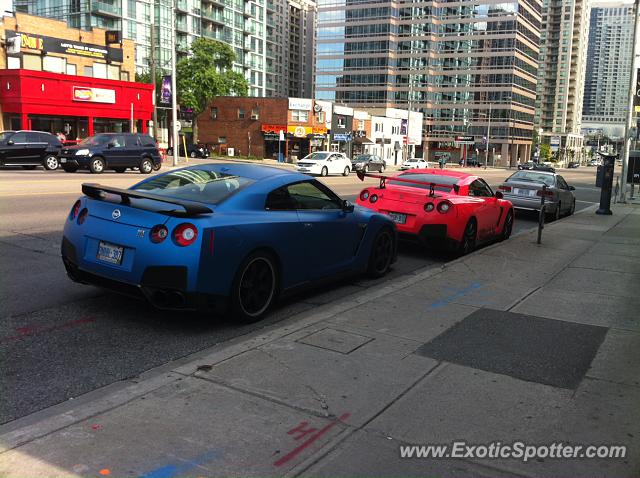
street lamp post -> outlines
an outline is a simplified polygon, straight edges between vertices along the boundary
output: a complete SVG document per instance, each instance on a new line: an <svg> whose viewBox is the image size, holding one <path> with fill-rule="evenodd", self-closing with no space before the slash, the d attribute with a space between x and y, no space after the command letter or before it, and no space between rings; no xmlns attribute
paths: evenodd
<svg viewBox="0 0 640 478"><path fill-rule="evenodd" d="M627 119L625 123L624 142L622 159L621 182L619 202L626 203L627 170L628 168L629 154L631 147L631 138L630 136L632 125L634 105L635 90L637 78L637 74L635 66L636 62L638 31L638 15L640 12L640 0L635 0L633 12L634 16L633 37L630 71L629 97Z"/></svg>
<svg viewBox="0 0 640 478"><path fill-rule="evenodd" d="M490 102L489 105L488 119L487 132L486 142L485 159L485 168L488 164L488 159L490 143L490 137L491 119L492 105Z"/></svg>
<svg viewBox="0 0 640 478"><path fill-rule="evenodd" d="M409 158L410 138L409 134L410 130L410 117L412 109L413 84L412 79L412 75L413 74L409 73L408 78L409 83L408 100L407 119L406 142L406 146L407 147L403 148L404 153L403 158L403 162L407 161Z"/></svg>
<svg viewBox="0 0 640 478"><path fill-rule="evenodd" d="M171 64L171 68L172 72L171 76L172 102L172 132L173 154L173 166L177 166L178 164L179 153L177 117L177 103L176 70L176 40L175 17L175 0L172 0L171 6L172 16L172 25L175 25L172 29L172 41Z"/></svg>

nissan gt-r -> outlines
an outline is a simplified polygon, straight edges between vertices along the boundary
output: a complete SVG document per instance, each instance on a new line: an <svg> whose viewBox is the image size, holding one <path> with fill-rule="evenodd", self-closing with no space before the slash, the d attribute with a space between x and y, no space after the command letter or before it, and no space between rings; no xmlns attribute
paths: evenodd
<svg viewBox="0 0 640 478"><path fill-rule="evenodd" d="M346 274L368 273L375 277L384 275L396 259L396 227L389 217L344 201L323 184L309 176L277 168L244 164L207 164L180 169L157 175L126 189L83 183L83 196L75 202L65 222L61 255L69 277L78 282L92 284L146 299L159 309L230 310L239 320L259 321L278 296L324 279Z"/></svg>
<svg viewBox="0 0 640 478"><path fill-rule="evenodd" d="M512 204L503 198L502 192L498 191L494 193L488 184L478 176L451 170L425 169L413 170L392 176L357 174L362 179L367 176L380 178L379 187L368 187L362 190L357 199L358 204L387 215L395 221L400 236L404 238L415 239L427 245L446 246L463 254L470 252L480 243L496 239L503 240L509 238L513 229L514 214Z"/></svg>

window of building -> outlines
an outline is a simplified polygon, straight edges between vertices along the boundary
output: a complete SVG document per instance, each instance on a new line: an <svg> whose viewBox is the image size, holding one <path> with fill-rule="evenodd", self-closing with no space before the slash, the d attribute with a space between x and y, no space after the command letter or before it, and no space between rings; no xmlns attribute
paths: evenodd
<svg viewBox="0 0 640 478"><path fill-rule="evenodd" d="M84 76L91 77L93 77L93 67L91 66L84 66Z"/></svg>
<svg viewBox="0 0 640 478"><path fill-rule="evenodd" d="M292 110L292 120L298 122L307 122L309 118L309 112L305 110Z"/></svg>
<svg viewBox="0 0 640 478"><path fill-rule="evenodd" d="M42 57L38 55L25 54L23 56L23 68L29 70L33 70L42 71Z"/></svg>
<svg viewBox="0 0 640 478"><path fill-rule="evenodd" d="M130 77L129 76L129 72L123 71L120 74L120 79L123 81L129 81Z"/></svg>
<svg viewBox="0 0 640 478"><path fill-rule="evenodd" d="M259 108L255 107L256 108L252 108L251 113L252 118L254 119L258 119L259 117Z"/></svg>
<svg viewBox="0 0 640 478"><path fill-rule="evenodd" d="M339 118L338 116L338 120L337 122L338 128L345 128L346 126L346 122L344 117L340 116Z"/></svg>
<svg viewBox="0 0 640 478"><path fill-rule="evenodd" d="M365 129L365 121L363 120L359 120L358 125L358 131L364 131Z"/></svg>
<svg viewBox="0 0 640 478"><path fill-rule="evenodd" d="M21 67L20 58L18 57L8 57L8 61L7 66L8 69L20 69Z"/></svg>
<svg viewBox="0 0 640 478"><path fill-rule="evenodd" d="M324 123L325 119L325 112L323 111L319 111L317 114L317 122L320 123Z"/></svg>
<svg viewBox="0 0 640 478"><path fill-rule="evenodd" d="M238 108L237 113L238 119L244 119L245 117L245 110L242 108Z"/></svg>
<svg viewBox="0 0 640 478"><path fill-rule="evenodd" d="M74 64L67 64L66 67L66 74L71 75L77 75L77 66Z"/></svg>
<svg viewBox="0 0 640 478"><path fill-rule="evenodd" d="M62 74L66 73L66 59L59 57L47 56L43 57L43 70L45 71Z"/></svg>
<svg viewBox="0 0 640 478"><path fill-rule="evenodd" d="M218 108L216 107L211 107L210 114L211 119L213 120L217 119L218 115Z"/></svg>
<svg viewBox="0 0 640 478"><path fill-rule="evenodd" d="M93 66L93 75L95 78L99 78L106 79L107 77L107 67L106 63L94 63Z"/></svg>
<svg viewBox="0 0 640 478"><path fill-rule="evenodd" d="M221 144L226 144L227 142L227 138L225 137L218 137L218 143Z"/></svg>
<svg viewBox="0 0 640 478"><path fill-rule="evenodd" d="M120 66L116 65L108 65L107 70L108 79L118 80L120 77Z"/></svg>

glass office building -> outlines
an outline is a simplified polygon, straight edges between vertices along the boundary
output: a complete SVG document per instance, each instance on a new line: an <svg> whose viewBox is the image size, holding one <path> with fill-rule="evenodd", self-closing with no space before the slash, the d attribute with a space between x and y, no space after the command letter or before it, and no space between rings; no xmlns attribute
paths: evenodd
<svg viewBox="0 0 640 478"><path fill-rule="evenodd" d="M542 3L538 0L519 0L502 3L477 2L464 0L451 5L402 1L396 2L365 0L321 0L318 5L318 21L316 75L316 98L359 107L411 107L424 113L424 156L433 159L438 152L459 150L458 136L473 136L478 153L482 159L489 127L489 161L499 164L512 164L529 159L533 126Z"/></svg>

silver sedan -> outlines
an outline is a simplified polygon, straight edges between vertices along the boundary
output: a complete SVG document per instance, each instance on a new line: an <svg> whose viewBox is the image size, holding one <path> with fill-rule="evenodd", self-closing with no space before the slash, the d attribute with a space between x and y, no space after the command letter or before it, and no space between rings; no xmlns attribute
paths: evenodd
<svg viewBox="0 0 640 478"><path fill-rule="evenodd" d="M564 215L574 214L576 201L573 192L576 188L568 185L564 178L557 173L532 170L522 170L516 172L504 181L498 188L503 194L505 199L510 201L516 209L531 210L539 211L541 207L541 199L543 187L547 185L545 200L545 211L550 218L557 219Z"/></svg>

